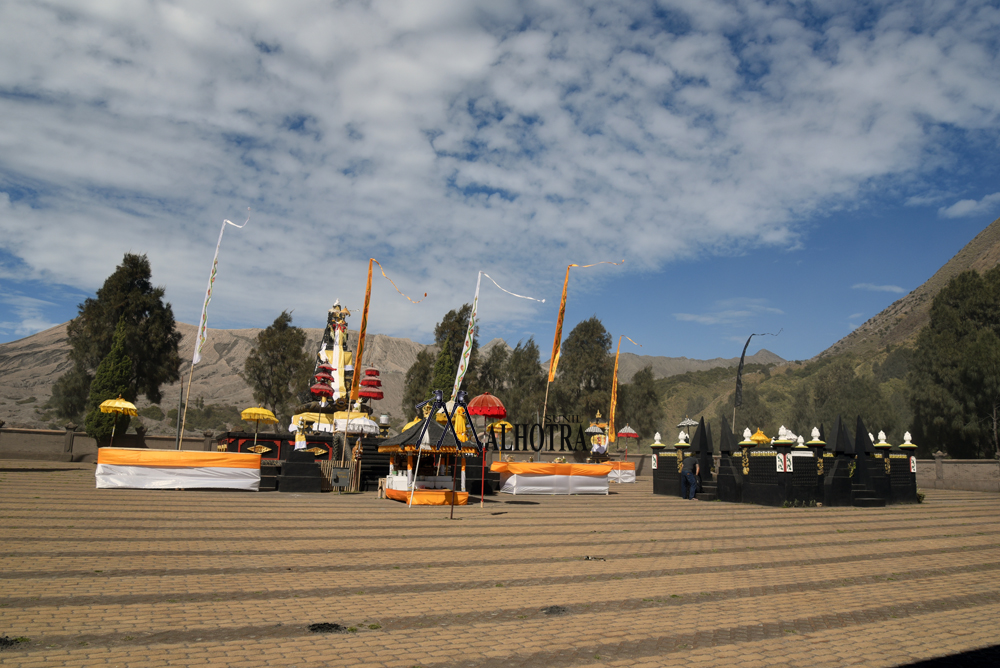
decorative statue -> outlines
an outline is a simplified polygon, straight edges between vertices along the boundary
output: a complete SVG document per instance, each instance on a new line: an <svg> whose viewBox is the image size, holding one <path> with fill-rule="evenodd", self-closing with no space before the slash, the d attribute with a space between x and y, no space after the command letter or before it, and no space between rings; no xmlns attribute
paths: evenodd
<svg viewBox="0 0 1000 668"><path fill-rule="evenodd" d="M814 427L811 432L811 437L813 441L819 441L820 439L820 432L818 428Z"/></svg>
<svg viewBox="0 0 1000 668"><path fill-rule="evenodd" d="M873 434L869 432L868 435L870 442L875 443L875 438Z"/></svg>
<svg viewBox="0 0 1000 668"><path fill-rule="evenodd" d="M661 434L657 431L654 436L654 444L652 445L662 445L661 440Z"/></svg>
<svg viewBox="0 0 1000 668"><path fill-rule="evenodd" d="M880 430L879 434L878 432L879 443L884 443L886 438L885 432Z"/></svg>
<svg viewBox="0 0 1000 668"><path fill-rule="evenodd" d="M751 440L751 431L748 426L744 431L743 434L743 438L744 442L747 442Z"/></svg>
<svg viewBox="0 0 1000 668"><path fill-rule="evenodd" d="M904 443L908 445L912 445L911 440L911 435L908 431L904 433Z"/></svg>

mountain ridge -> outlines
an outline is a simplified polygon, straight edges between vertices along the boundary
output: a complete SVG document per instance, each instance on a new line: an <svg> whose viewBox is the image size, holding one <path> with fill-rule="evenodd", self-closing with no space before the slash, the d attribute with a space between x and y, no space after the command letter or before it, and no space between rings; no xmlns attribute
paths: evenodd
<svg viewBox="0 0 1000 668"><path fill-rule="evenodd" d="M46 417L42 408L51 396L52 384L72 367L68 355L70 348L66 331L67 322L24 338L0 345L0 417L11 427L38 428L44 427L59 428L65 422ZM241 408L254 405L252 393L239 374L262 328L241 329L210 329L201 362L194 369L190 393L192 399L202 398L206 404L236 405ZM422 350L437 351L437 346L380 334L367 334L363 364L380 370L384 399L373 404L376 412L384 411L397 418L403 416L402 403L406 372ZM704 360L636 355L632 353L621 353L618 380L627 383L637 371L649 363L656 378L693 371L738 364L739 358ZM181 381L162 386L163 397L159 405L164 413L178 406L181 384L186 383L194 348L196 326L177 322L177 329L182 335L179 351L182 360ZM746 359L751 363L784 364L783 359L765 349ZM323 331L319 328L305 328L308 349L319 349ZM164 422L143 419L151 433L172 433L172 428ZM511 347L501 339L494 339L480 347L484 353L497 344ZM356 350L358 331L348 330L352 350ZM141 409L152 405L141 396L135 404Z"/></svg>

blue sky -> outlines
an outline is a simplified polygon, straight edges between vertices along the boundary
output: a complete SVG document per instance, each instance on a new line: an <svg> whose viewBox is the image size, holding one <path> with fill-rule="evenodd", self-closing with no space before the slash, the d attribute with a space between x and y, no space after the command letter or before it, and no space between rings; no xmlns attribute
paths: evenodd
<svg viewBox="0 0 1000 668"><path fill-rule="evenodd" d="M408 1L240 3L230 2L10 2L0 4L0 341L14 340L68 320L129 251L147 254L179 321L197 322L219 225L254 210L247 228L226 230L209 327L263 327L288 308L301 326L319 326L335 298L355 310L362 304L367 258L376 257L404 293L429 296L413 307L379 277L373 290L370 329L427 343L442 313L472 299L477 271L484 270L510 291L547 299L544 304L512 298L485 284L480 302L481 340L535 337L547 357L566 264L626 259L625 265L572 270L566 329L590 315L644 345L639 353L700 358L736 356L749 332L782 331L757 343L790 360L812 357L919 284L1000 214L1000 9L997 2L762 2Z"/></svg>

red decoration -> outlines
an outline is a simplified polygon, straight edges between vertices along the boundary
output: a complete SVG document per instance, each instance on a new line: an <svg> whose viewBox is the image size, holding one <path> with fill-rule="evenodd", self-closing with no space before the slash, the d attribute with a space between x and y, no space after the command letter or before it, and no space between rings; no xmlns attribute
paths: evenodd
<svg viewBox="0 0 1000 668"><path fill-rule="evenodd" d="M501 401L495 396L487 392L475 397L468 403L468 409L470 414L503 419L507 416L507 412Z"/></svg>
<svg viewBox="0 0 1000 668"><path fill-rule="evenodd" d="M333 388L328 385L321 383L315 383L310 389L311 393L332 397L334 392Z"/></svg>
<svg viewBox="0 0 1000 668"><path fill-rule="evenodd" d="M360 390L358 396L375 400L379 400L383 399L383 392L376 390L363 389L365 390Z"/></svg>
<svg viewBox="0 0 1000 668"><path fill-rule="evenodd" d="M365 378L360 381L360 386L375 387L382 387L380 380L371 378Z"/></svg>
<svg viewBox="0 0 1000 668"><path fill-rule="evenodd" d="M318 364L318 369L329 372L335 370L335 367L328 363L323 363L319 365Z"/></svg>
<svg viewBox="0 0 1000 668"><path fill-rule="evenodd" d="M620 430L616 435L620 438L637 438L640 436L630 426L626 425L625 427Z"/></svg>
<svg viewBox="0 0 1000 668"><path fill-rule="evenodd" d="M330 374L324 371L319 371L321 372L316 373L314 377L316 381L320 382L329 383L333 381L334 377Z"/></svg>
<svg viewBox="0 0 1000 668"><path fill-rule="evenodd" d="M376 369L366 369L365 371L365 375L368 376L375 376L375 377L379 376L379 371Z"/></svg>

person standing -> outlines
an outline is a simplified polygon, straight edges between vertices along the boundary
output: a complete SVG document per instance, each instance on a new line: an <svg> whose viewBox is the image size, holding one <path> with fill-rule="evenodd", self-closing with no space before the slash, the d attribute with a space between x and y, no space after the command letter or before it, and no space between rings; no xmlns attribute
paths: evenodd
<svg viewBox="0 0 1000 668"><path fill-rule="evenodd" d="M688 455L683 461L682 466L682 497L689 500L694 500L697 489L697 477L700 473L700 467L698 462L698 458L691 453L687 453ZM683 488L684 483L687 485L687 490Z"/></svg>

